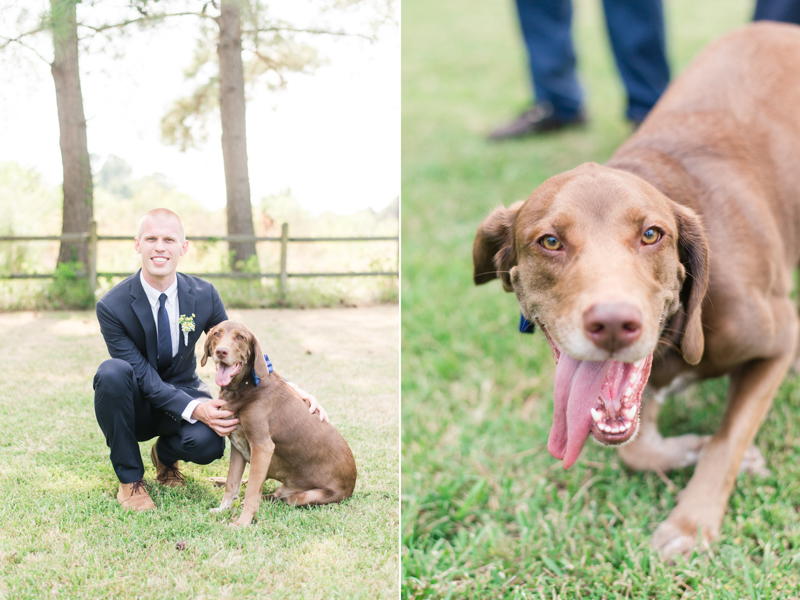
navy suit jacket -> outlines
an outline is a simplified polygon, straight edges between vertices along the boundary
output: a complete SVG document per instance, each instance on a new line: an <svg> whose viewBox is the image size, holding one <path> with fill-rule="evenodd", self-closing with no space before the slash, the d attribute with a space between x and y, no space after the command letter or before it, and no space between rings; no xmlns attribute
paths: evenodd
<svg viewBox="0 0 800 600"><path fill-rule="evenodd" d="M202 332L206 332L227 318L223 303L213 285L199 278L177 273L179 314L188 316L194 314L195 331L189 333L188 344L184 343L184 333L180 331L178 351L170 367L160 376L157 370L157 331L152 309L140 280L140 270L111 289L95 306L101 331L111 357L123 360L132 366L142 397L158 410L155 414L161 428L176 432L180 427L183 412L191 400L211 397L208 386L199 379L196 372L195 345Z"/></svg>

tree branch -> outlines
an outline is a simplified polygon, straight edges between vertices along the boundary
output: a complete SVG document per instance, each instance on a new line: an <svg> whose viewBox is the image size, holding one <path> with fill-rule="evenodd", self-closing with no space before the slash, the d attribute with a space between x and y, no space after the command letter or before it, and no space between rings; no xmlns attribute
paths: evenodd
<svg viewBox="0 0 800 600"><path fill-rule="evenodd" d="M0 35L0 39L5 40L5 42L0 45L0 51L13 43L16 43L26 48L31 51L47 64L52 65L51 61L42 56L36 49L22 41L22 38L45 30L47 28L41 28L21 34L15 38L9 38Z"/></svg>
<svg viewBox="0 0 800 600"><path fill-rule="evenodd" d="M241 34L253 34L269 32L278 32L285 31L299 33L319 34L352 37L360 37L371 42L375 42L375 37L359 33L351 33L340 31L335 31L319 29L312 29L296 28L285 26L278 26L274 27L249 29L243 29Z"/></svg>
<svg viewBox="0 0 800 600"><path fill-rule="evenodd" d="M48 29L48 27L44 25L40 25L39 27L30 31L21 34L13 38L9 38L5 36L0 35L0 39L1 38L7 41L4 44L0 45L0 49L4 48L10 44L16 42L18 42L22 39L31 35L34 35Z"/></svg>
<svg viewBox="0 0 800 600"><path fill-rule="evenodd" d="M78 23L79 27L83 27L91 30L95 33L100 33L110 29L123 28L135 23L148 22L154 22L171 17L184 16L193 16L215 20L216 18L209 14L194 12L180 12L176 13L168 13L149 15L127 20L119 23L107 24L96 27L82 23Z"/></svg>
<svg viewBox="0 0 800 600"><path fill-rule="evenodd" d="M285 78L281 72L279 66L275 61L268 57L264 55L257 48L253 52L255 56L265 63L266 65L276 73L280 80L280 87L285 89L287 82Z"/></svg>

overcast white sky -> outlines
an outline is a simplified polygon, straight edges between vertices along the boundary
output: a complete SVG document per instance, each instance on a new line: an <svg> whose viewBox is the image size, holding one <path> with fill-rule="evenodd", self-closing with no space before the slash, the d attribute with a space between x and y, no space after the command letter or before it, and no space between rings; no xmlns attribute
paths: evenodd
<svg viewBox="0 0 800 600"><path fill-rule="evenodd" d="M300 204L313 212L331 211L346 214L369 207L381 209L400 194L400 43L396 25L382 27L379 40L373 44L363 39L316 36L311 40L327 63L311 75L294 75L285 91L271 92L262 85L247 105L249 168L254 205L264 196L289 188ZM81 74L90 153L103 159L113 153L130 163L137 177L161 172L180 190L195 197L211 210L223 207L226 201L219 126L212 127L206 144L184 153L160 140L160 121L172 101L192 88L183 78L183 69L189 65L198 35L198 21L187 16L152 31L134 32L108 51L81 55ZM50 183L60 184L62 177L55 92L48 65L29 51L18 47L0 54L0 161L14 161L38 169ZM270 2L270 11L300 25L336 24L354 29L368 14L343 17L335 11L320 14L313 0ZM8 22L13 8L0 9L0 36L14 36L16 26ZM49 61L52 57L52 43L46 33L33 43ZM78 11L98 10L83 3Z"/></svg>

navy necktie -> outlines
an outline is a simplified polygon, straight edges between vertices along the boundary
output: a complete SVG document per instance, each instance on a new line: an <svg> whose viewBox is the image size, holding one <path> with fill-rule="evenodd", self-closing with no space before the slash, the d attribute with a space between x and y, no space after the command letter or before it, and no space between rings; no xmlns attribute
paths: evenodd
<svg viewBox="0 0 800 600"><path fill-rule="evenodd" d="M158 370L160 374L168 369L172 362L173 357L172 348L171 330L165 306L167 295L163 293L159 296L160 305L157 316L158 334Z"/></svg>

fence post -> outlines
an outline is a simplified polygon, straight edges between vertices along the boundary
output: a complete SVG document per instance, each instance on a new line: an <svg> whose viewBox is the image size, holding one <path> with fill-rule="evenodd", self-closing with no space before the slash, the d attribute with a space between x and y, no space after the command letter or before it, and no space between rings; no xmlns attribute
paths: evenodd
<svg viewBox="0 0 800 600"><path fill-rule="evenodd" d="M287 284L287 260L288 238L288 223L282 223L281 245L280 266L280 298L281 302L284 302L286 298Z"/></svg>
<svg viewBox="0 0 800 600"><path fill-rule="evenodd" d="M89 234L87 260L88 282L88 289L91 298L93 302L95 298L95 293L97 286L97 244L98 240L97 231L97 222L93 219L89 225Z"/></svg>

